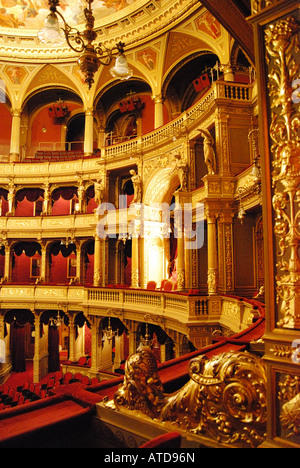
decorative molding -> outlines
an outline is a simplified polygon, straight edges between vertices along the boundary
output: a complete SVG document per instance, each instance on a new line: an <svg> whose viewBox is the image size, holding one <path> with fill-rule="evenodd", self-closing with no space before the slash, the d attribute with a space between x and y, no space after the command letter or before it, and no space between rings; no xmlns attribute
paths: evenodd
<svg viewBox="0 0 300 468"><path fill-rule="evenodd" d="M211 359L201 356L191 360L189 364L189 375L190 379L187 384L170 395L165 394L157 370L156 361L147 341L139 347L136 354L130 356L126 362L124 381L110 401L108 397L102 401L106 408L112 411L125 416L129 411L139 414L141 419L147 418L154 419L164 424L172 424L174 428L178 427L186 436L188 433L201 435L229 446L254 448L264 441L266 426L266 376L264 366L261 359L246 352L226 352L215 356Z"/></svg>
<svg viewBox="0 0 300 468"><path fill-rule="evenodd" d="M278 310L277 326L300 329L300 259L299 254L300 238L299 225L300 213L299 209L300 195L300 140L298 134L300 122L299 114L293 101L293 81L299 77L299 66L297 62L297 53L299 49L299 40L300 24L294 16L289 16L268 26L265 31L266 60L268 64L271 115L270 136L273 142L271 149L272 161L273 208L275 213L274 220L274 233L277 239L277 262L276 287Z"/></svg>

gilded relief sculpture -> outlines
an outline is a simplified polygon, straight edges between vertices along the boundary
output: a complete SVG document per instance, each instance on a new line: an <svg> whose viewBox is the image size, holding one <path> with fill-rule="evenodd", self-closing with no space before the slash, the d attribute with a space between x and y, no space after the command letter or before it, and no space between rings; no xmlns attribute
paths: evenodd
<svg viewBox="0 0 300 468"><path fill-rule="evenodd" d="M140 412L146 417L162 422L169 423L185 431L198 435L207 437L224 444L232 444L238 447L256 447L264 440L266 427L266 378L264 366L260 358L247 352L224 352L210 359L203 355L191 360L189 366L189 374L190 380L180 389L171 394L165 394L157 370L157 365L148 340L140 345L136 354L131 355L126 362L124 380L114 396L113 400L105 399L104 404L114 410L122 411L122 409Z"/></svg>
<svg viewBox="0 0 300 468"><path fill-rule="evenodd" d="M273 159L272 163L273 207L275 211L274 232L278 240L277 253L277 271L276 282L278 310L278 326L296 329L300 327L300 263L299 254L300 232L299 228L300 180L300 148L299 135L300 121L298 112L292 98L294 90L293 83L299 76L299 66L296 61L295 55L299 50L299 39L300 25L293 16L281 20L267 28L265 34L265 43L267 51L267 61L269 65L269 77L271 117L270 134L273 144L271 148Z"/></svg>
<svg viewBox="0 0 300 468"><path fill-rule="evenodd" d="M146 336L146 342L141 344L137 352L128 358L125 365L125 375L123 384L116 393L114 397L114 403L117 408L123 406L130 410L139 410L144 414L152 418L158 417L164 402L163 388L157 372L157 366L155 357L151 350L149 343Z"/></svg>

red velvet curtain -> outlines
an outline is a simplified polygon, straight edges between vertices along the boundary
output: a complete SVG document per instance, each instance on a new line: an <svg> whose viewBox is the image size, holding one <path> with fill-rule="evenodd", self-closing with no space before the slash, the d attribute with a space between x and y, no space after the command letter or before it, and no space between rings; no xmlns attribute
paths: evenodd
<svg viewBox="0 0 300 468"><path fill-rule="evenodd" d="M23 252L24 251L26 255L26 256L30 257L34 256L36 252L41 255L41 246L39 243L35 242L20 242L14 246L14 253L18 256L20 256Z"/></svg>
<svg viewBox="0 0 300 468"><path fill-rule="evenodd" d="M26 371L25 356L25 326L20 326L14 321L11 325L11 345L12 367L12 371L17 372L22 372Z"/></svg>
<svg viewBox="0 0 300 468"><path fill-rule="evenodd" d="M68 257L69 256L73 253L77 254L76 253L76 245L74 244L69 244L68 246L64 245L60 245L62 244L59 242L54 242L56 243L52 244L50 252L52 255L56 256L60 253L62 254L64 258Z"/></svg>
<svg viewBox="0 0 300 468"><path fill-rule="evenodd" d="M77 188L75 187L60 187L62 188L55 189L52 193L52 200L57 201L60 197L60 196L65 200L71 200L75 194L76 196L77 194Z"/></svg>
<svg viewBox="0 0 300 468"><path fill-rule="evenodd" d="M26 197L28 201L33 202L37 201L39 198L44 196L44 192L43 189L35 188L25 188L27 189L22 189L17 192L16 197L17 201L23 201L25 197Z"/></svg>
<svg viewBox="0 0 300 468"><path fill-rule="evenodd" d="M94 185L92 185L88 187L86 191L86 195L88 200L94 198L95 194Z"/></svg>
<svg viewBox="0 0 300 468"><path fill-rule="evenodd" d="M4 200L7 200L8 191L6 189L2 188L0 188L0 197L3 197Z"/></svg>
<svg viewBox="0 0 300 468"><path fill-rule="evenodd" d="M49 352L48 361L48 372L55 372L59 370L60 370L59 346L59 335L58 328L55 326L50 326L49 324L48 341L48 354Z"/></svg>

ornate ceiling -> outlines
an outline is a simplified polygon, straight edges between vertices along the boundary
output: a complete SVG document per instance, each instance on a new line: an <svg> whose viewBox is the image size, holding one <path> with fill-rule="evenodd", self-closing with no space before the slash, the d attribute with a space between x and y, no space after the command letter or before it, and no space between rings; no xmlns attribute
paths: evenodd
<svg viewBox="0 0 300 468"><path fill-rule="evenodd" d="M95 28L98 34L97 41L110 48L120 41L125 43L127 51L166 32L184 20L201 6L198 0L93 0L92 8L95 19ZM53 57L57 60L74 60L76 55L66 44L55 48L41 44L37 36L38 30L43 27L45 18L49 13L48 0L0 0L0 59L7 61L16 61L14 60L53 62ZM83 13L86 4L85 0L60 0L60 10L69 25L81 30L85 29Z"/></svg>
<svg viewBox="0 0 300 468"><path fill-rule="evenodd" d="M49 12L48 0L0 0L0 28L22 30L33 30L40 29L43 25L45 19ZM94 0L93 5L93 10L96 21L98 21L120 11L136 2L138 0ZM76 0L60 0L60 10L70 26L77 26L84 22L83 11L85 7L85 2Z"/></svg>

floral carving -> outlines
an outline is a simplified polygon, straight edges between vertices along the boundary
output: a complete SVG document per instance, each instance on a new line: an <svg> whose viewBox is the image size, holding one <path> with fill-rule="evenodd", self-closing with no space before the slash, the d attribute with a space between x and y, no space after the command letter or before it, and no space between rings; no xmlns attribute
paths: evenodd
<svg viewBox="0 0 300 468"><path fill-rule="evenodd" d="M267 61L269 65L269 80L271 117L270 136L273 142L271 149L273 158L272 162L273 206L275 212L274 227L274 232L278 240L277 265L277 302L279 306L279 318L278 325L297 329L300 325L300 319L298 299L300 291L300 260L299 256L300 234L299 225L300 217L299 210L300 192L299 188L300 180L300 143L299 139L300 119L293 102L293 81L298 77L299 67L294 56L299 50L299 39L300 25L294 17L290 16L270 25L265 32L265 44L267 52Z"/></svg>
<svg viewBox="0 0 300 468"><path fill-rule="evenodd" d="M119 410L123 407L129 410L140 411L145 415L163 422L179 426L182 430L199 435L204 435L224 444L233 444L238 447L256 447L264 440L266 427L266 380L265 369L260 358L247 352L226 352L209 359L203 355L191 360L189 366L189 373L190 379L182 388L170 395L164 393L162 385L158 375L155 360L150 348L146 345L139 348L138 352L130 357L126 362L124 382L115 394L113 402L106 400L106 405Z"/></svg>

